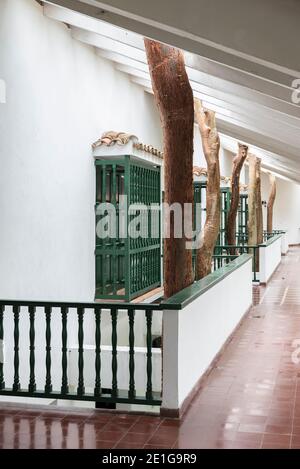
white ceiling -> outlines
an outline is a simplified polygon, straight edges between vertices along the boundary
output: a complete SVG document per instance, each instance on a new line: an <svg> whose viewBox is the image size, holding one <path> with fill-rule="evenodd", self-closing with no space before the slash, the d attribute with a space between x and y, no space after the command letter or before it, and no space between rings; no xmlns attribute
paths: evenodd
<svg viewBox="0 0 300 469"><path fill-rule="evenodd" d="M292 80L300 76L299 62L293 53L283 53L288 49L287 36L273 30L278 20L277 15L281 15L281 31L287 31L290 39L294 37L295 20L287 14L299 13L295 0L285 0L285 9L279 8L281 1L265 0L246 2L253 7L247 12L248 16L241 18L242 24L238 24L235 13L224 20L224 15L230 11L230 4L241 5L240 0L228 0L218 3L218 10L213 10L210 6L218 0L186 0L182 2L172 0L172 7L167 12L162 1L140 2L133 0L109 0L102 2L95 0L51 0L44 3L44 14L53 19L68 24L75 39L94 46L100 56L113 61L117 69L129 75L132 81L141 86L148 92L152 90L143 41L143 37L140 33L185 49L185 59L187 70L195 96L203 100L205 106L216 111L217 122L225 147L231 151L236 151L236 140L249 144L252 151L262 158L263 167L293 181L300 183L300 105L292 103ZM255 16L255 8L270 7L267 17ZM246 36L245 24L256 24L256 29L252 29L251 37ZM182 4L194 6L189 15L181 13ZM205 6L200 19L197 9L204 1ZM214 35L204 18L214 25ZM198 29L204 35L200 38L194 32ZM198 17L200 26L194 21L192 17Z"/></svg>

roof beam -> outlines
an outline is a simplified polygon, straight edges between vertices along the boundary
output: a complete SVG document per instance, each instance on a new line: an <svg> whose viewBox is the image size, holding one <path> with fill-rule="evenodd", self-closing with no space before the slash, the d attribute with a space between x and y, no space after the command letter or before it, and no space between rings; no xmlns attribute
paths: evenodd
<svg viewBox="0 0 300 469"><path fill-rule="evenodd" d="M235 123L243 127L245 126L251 130L258 132L262 132L267 136L274 139L277 139L283 143L290 141L295 147L300 146L300 137L296 131L296 128L284 127L281 122L273 121L270 122L270 119L266 119L266 116L257 112L252 113L240 106L236 106L225 103L210 96L205 96L194 89L192 81L191 82L195 96L203 100L204 105L210 108L216 112L218 117L229 118L231 123ZM121 71L135 77L142 78L147 88L151 89L151 80L148 72L138 70L126 65L117 65L116 68Z"/></svg>
<svg viewBox="0 0 300 469"><path fill-rule="evenodd" d="M285 0L285 2L275 2L271 0L254 0L250 2L240 2L240 0L228 0L224 3L217 0L187 0L183 2L179 0L173 0L171 9L169 4L160 0L153 0L147 3L134 0L46 0L52 3L62 6L154 39L170 44L217 62L252 73L272 79L272 71L295 77L300 77L300 67L293 51L299 40L298 27L298 19L300 15L300 4L294 0ZM265 20L271 16L272 21Z"/></svg>
<svg viewBox="0 0 300 469"><path fill-rule="evenodd" d="M253 72L249 72L244 70L211 61L193 54L185 53L185 59L187 67L221 81L220 83L229 82L231 89L234 84L240 87L232 93L242 93L241 88L245 88L250 90L252 95L249 99L257 99L258 101L264 97L264 104L269 105L273 103L274 109L293 115L300 118L300 111L298 106L291 101L291 97L294 90L291 85L293 77L285 75L276 78L262 77ZM45 5L45 14L54 19L66 22L74 26L86 29L85 40L82 36L83 41L91 44L92 42L100 44L105 42L96 36L100 34L108 40L111 39L119 42L119 45L111 43L110 50L122 53L123 45L126 44L136 49L135 53L137 57L140 51L142 59L144 51L144 46L142 38L138 35L130 32L127 34L119 28L107 24L103 21L99 21L74 13L62 8L57 8L52 5ZM79 38L79 31L74 32L75 37ZM107 49L110 41L106 41ZM92 36L88 36L88 30ZM278 101L274 103L274 98ZM201 75L199 75L199 80L201 79ZM255 92L256 96L252 97Z"/></svg>
<svg viewBox="0 0 300 469"><path fill-rule="evenodd" d="M230 9L227 3L213 0L205 8L195 31L201 31L201 36L191 36L187 30L179 30L164 23L167 17L174 21L179 21L187 27L195 27L193 16L205 0L185 0L194 5L194 9L184 10L191 19L186 23L186 16L178 13L184 2L177 0L173 0L171 9L159 0L153 0L147 4L132 0L48 0L44 6L44 13L49 17L71 25L72 34L74 38L96 47L99 55L116 63L116 68L129 75L133 82L142 86L145 91L151 92L151 86L144 48L143 35L177 46L190 52L185 53L186 67L195 95L201 98L207 106L216 111L219 130L234 138L263 149L266 163L292 178L299 172L298 151L300 144L300 107L291 102L291 79L300 76L300 67L288 48L288 53L284 54L280 43L271 42L265 31L271 27L268 23L264 32L271 49L266 51L266 40L262 44L262 51L255 47L257 30L236 45L243 47L251 46L256 53L252 55L237 48L230 48L225 41L217 42L218 37L224 36L228 21L224 26L223 16L216 17L216 21L205 22L204 17L211 12L211 5L217 2L219 7L213 12ZM253 0L250 15L272 0ZM289 5L283 11L275 5L276 15L279 11L290 17L293 0L285 0ZM206 27L210 24L214 24L213 32L214 42L204 36L210 34ZM238 31L237 22L226 38L229 42L234 40L233 30ZM249 7L238 0L227 0L231 3L236 3L237 9ZM148 15L156 12L162 12L161 17L149 19ZM269 55L281 59L277 63L265 59ZM248 17L242 31L249 26ZM164 16L167 7L169 15ZM287 25L286 16L282 22ZM295 23L292 22L293 36ZM137 10L135 14L131 7ZM258 30L261 34L260 23Z"/></svg>

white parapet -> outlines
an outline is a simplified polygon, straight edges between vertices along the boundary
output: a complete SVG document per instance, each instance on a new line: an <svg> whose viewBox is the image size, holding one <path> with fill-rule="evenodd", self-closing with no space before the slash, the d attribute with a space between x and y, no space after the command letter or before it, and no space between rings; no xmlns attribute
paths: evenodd
<svg viewBox="0 0 300 469"><path fill-rule="evenodd" d="M288 235L287 231L285 231L282 233L281 242L281 253L282 255L286 255L288 251L289 247L288 242Z"/></svg>
<svg viewBox="0 0 300 469"><path fill-rule="evenodd" d="M164 334L163 339L164 348L163 357L163 399L162 408L164 412L180 411L195 388L200 379L209 367L214 359L252 304L252 258L248 255L243 255L227 266L215 272L186 290L192 300L183 300L182 309L171 309L176 307L176 301L170 304L170 310L164 310L163 325ZM179 298L181 302L185 291L184 290Z"/></svg>
<svg viewBox="0 0 300 469"><path fill-rule="evenodd" d="M267 283L272 275L275 271L281 261L282 245L282 235L276 235L269 239L265 245L259 248L259 266L260 264L259 279L260 283Z"/></svg>

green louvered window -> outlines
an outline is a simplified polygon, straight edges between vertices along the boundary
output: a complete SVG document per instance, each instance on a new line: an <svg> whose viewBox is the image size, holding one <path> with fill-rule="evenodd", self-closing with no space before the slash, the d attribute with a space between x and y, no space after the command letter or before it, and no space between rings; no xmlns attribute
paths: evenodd
<svg viewBox="0 0 300 469"><path fill-rule="evenodd" d="M102 202L108 202L114 206L116 215L116 231L107 229L107 234L105 238L99 237L96 231L96 299L122 299L128 301L161 285L161 237L160 214L159 208L161 199L160 168L153 165L138 161L127 156L116 159L96 159L96 227L103 217L109 217L108 211L103 211L99 214L99 207ZM126 205L121 204L121 196L127 196ZM128 213L129 206L135 205L135 209ZM127 212L126 218L121 210ZM138 204L142 204L139 210ZM152 206L152 212L148 209ZM140 232L140 236L135 235Z"/></svg>

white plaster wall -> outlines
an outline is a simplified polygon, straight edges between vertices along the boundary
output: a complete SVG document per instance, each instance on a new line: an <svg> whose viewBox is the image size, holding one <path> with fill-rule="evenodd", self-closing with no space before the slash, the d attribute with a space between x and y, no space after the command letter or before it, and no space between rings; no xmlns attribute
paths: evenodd
<svg viewBox="0 0 300 469"><path fill-rule="evenodd" d="M121 130L136 134L142 141L161 148L161 135L159 117L152 97L138 86L131 83L125 74L115 71L113 65L97 56L93 48L72 39L67 27L43 16L41 6L33 0L0 0L0 77L6 81L7 103L0 106L0 200L1 220L0 243L0 298L7 299L93 301L95 284L94 277L94 186L95 176L91 145L105 130ZM38 388L43 389L45 382L45 317L43 309L36 309L36 379ZM29 385L29 322L27 308L22 308L20 316L20 380L23 389ZM61 379L61 316L59 310L52 310L52 375L54 388L59 390ZM13 380L13 317L11 309L6 307L4 325L5 364L4 369L7 387L11 387ZM145 313L136 314L135 332L137 346L145 344ZM85 311L85 344L94 344L94 319L92 311ZM128 316L121 312L118 327L118 344L128 345ZM77 342L77 318L74 310L69 313L68 343L74 346ZM111 331L110 314L103 312L102 344L110 343ZM153 333L160 334L161 314L154 317Z"/></svg>
<svg viewBox="0 0 300 469"><path fill-rule="evenodd" d="M274 272L280 263L281 261L282 241L280 236L277 240L263 248L259 248L260 254L260 264L259 281L262 283L267 283Z"/></svg>
<svg viewBox="0 0 300 469"><path fill-rule="evenodd" d="M164 319L163 390L163 408L170 409L178 409L211 363L252 303L252 262L251 257L248 261L198 298L181 311L164 311Z"/></svg>
<svg viewBox="0 0 300 469"><path fill-rule="evenodd" d="M288 244L296 244L300 243L300 185L280 178L276 178L277 192L274 206L273 221L274 229L283 230L287 230L287 240ZM268 201L270 187L268 175L266 173L262 173L262 200ZM267 214L267 209L263 208L264 223L264 227L266 230Z"/></svg>
<svg viewBox="0 0 300 469"><path fill-rule="evenodd" d="M202 146L201 136L200 135L199 128L196 124L194 127L194 165L201 167L207 167L206 162L203 151ZM234 155L225 149L221 145L219 156L220 167L220 171L222 176L231 176L232 170L232 160Z"/></svg>
<svg viewBox="0 0 300 469"><path fill-rule="evenodd" d="M286 255L289 249L288 242L288 233L286 232L287 233L283 233L281 237L281 253L282 255Z"/></svg>
<svg viewBox="0 0 300 469"><path fill-rule="evenodd" d="M0 242L0 298L93 301L94 295L94 172L91 145L105 130L115 129L135 133L143 142L162 147L159 119L152 97L138 86L131 83L125 74L115 71L112 64L98 57L92 48L72 39L67 27L43 16L41 6L33 0L0 0L0 77L6 81L7 104L0 106L0 203L1 219Z"/></svg>
<svg viewBox="0 0 300 469"><path fill-rule="evenodd" d="M135 347L135 374L134 372L136 393L137 396L145 396L147 384L147 347ZM117 346L118 356L118 367L117 371L118 387L121 390L129 390L129 347L125 346ZM84 377L86 392L93 392L95 381L95 347L87 345L84 349ZM101 382L102 388L106 388L110 389L112 385L112 371L111 366L112 346L102 346L101 353ZM161 392L161 349L152 349L152 388L154 392ZM69 358L68 369L69 383L72 390L75 390L78 382L78 347L69 349Z"/></svg>
<svg viewBox="0 0 300 469"><path fill-rule="evenodd" d="M91 301L94 297L94 171L91 145L105 130L112 129L128 131L137 135L142 141L161 148L162 144L159 116L152 97L138 86L131 83L126 75L115 70L111 62L102 59L96 55L94 49L73 39L67 27L43 16L41 6L33 0L0 0L0 76L6 83L7 104L0 106L0 155L1 161L0 184L0 204L2 228L0 234L0 297L18 299ZM195 125L195 165L206 166L198 127ZM221 174L227 175L231 174L232 155L221 148L220 157Z"/></svg>

